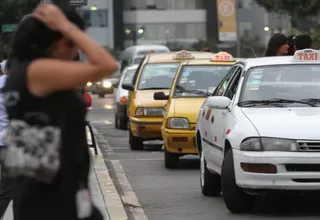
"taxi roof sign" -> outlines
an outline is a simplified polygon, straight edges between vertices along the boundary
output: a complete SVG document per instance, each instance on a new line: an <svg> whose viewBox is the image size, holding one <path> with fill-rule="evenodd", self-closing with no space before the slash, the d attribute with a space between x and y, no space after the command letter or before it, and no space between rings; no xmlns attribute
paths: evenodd
<svg viewBox="0 0 320 220"><path fill-rule="evenodd" d="M320 52L319 50L309 49L305 49L303 50L297 50L294 54L292 61L305 62L320 62Z"/></svg>
<svg viewBox="0 0 320 220"><path fill-rule="evenodd" d="M213 59L212 57L211 61L230 62L235 61L235 60L232 55L226 52L221 52L214 54Z"/></svg>
<svg viewBox="0 0 320 220"><path fill-rule="evenodd" d="M174 57L175 60L178 60L183 59L181 60L188 59L193 59L195 58L192 54L191 52L184 50L177 52L175 56Z"/></svg>

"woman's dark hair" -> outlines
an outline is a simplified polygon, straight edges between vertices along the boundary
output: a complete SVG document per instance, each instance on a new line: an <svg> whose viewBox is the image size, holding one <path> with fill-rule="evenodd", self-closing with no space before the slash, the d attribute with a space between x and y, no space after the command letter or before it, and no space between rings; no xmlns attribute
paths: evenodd
<svg viewBox="0 0 320 220"><path fill-rule="evenodd" d="M289 37L288 35L287 42L288 46L289 46L288 50L288 54L286 54L290 56L294 55L295 49L295 41L296 35L290 35Z"/></svg>
<svg viewBox="0 0 320 220"><path fill-rule="evenodd" d="M7 68L9 69L13 61L21 62L22 61L31 60L42 57L50 57L51 53L52 45L63 37L61 33L53 30L49 28L44 24L32 16L25 16L20 23L12 41L7 64ZM84 31L85 27L85 23L78 13L73 9L62 9L63 12L69 21L70 21Z"/></svg>
<svg viewBox="0 0 320 220"><path fill-rule="evenodd" d="M284 34L276 33L270 39L268 43L267 49L265 53L265 56L276 56L278 51L281 46L287 44L287 38Z"/></svg>

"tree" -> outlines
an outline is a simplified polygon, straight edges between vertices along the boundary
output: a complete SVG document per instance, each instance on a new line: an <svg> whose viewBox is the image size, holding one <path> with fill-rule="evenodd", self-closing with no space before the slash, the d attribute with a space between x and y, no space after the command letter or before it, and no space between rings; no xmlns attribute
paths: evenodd
<svg viewBox="0 0 320 220"><path fill-rule="evenodd" d="M305 20L309 17L312 16L317 15L320 9L320 1L318 0L256 0L256 3L264 8L269 12L284 13L286 13L291 16L291 22L293 27L296 27L298 21Z"/></svg>
<svg viewBox="0 0 320 220"><path fill-rule="evenodd" d="M267 11L272 12L286 12L290 15L292 16L292 15L301 17L305 18L307 16L317 15L319 10L320 10L320 1L318 0L303 0L305 1L299 0L256 0L256 3L261 6L265 8Z"/></svg>
<svg viewBox="0 0 320 220"><path fill-rule="evenodd" d="M35 7L41 1L37 0L0 0L0 54L2 54L6 52L8 45L8 44L12 37L12 33L3 33L2 30L2 25L7 24L18 24L22 17L27 14L31 13L32 11Z"/></svg>

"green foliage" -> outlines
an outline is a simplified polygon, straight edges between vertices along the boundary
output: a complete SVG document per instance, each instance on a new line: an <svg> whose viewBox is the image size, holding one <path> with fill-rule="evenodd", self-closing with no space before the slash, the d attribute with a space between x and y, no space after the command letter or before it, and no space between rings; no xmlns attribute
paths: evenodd
<svg viewBox="0 0 320 220"><path fill-rule="evenodd" d="M272 12L285 12L292 16L297 17L305 18L308 16L317 15L320 9L320 1L318 0L256 0L256 3L261 6L265 8L267 11Z"/></svg>
<svg viewBox="0 0 320 220"><path fill-rule="evenodd" d="M313 41L313 47L318 48L320 48L320 21L319 21L315 28L313 28L306 32L303 32L298 29L294 28L292 28L288 31L288 35L294 34L292 35L305 34L309 34L311 37Z"/></svg>
<svg viewBox="0 0 320 220"><path fill-rule="evenodd" d="M23 16L32 12L35 7L41 1L37 0L0 0L0 54L6 53L7 52L7 48L9 43L12 38L12 34L7 34L6 32L5 36L2 32L2 25L5 24L15 24L19 23L19 22Z"/></svg>

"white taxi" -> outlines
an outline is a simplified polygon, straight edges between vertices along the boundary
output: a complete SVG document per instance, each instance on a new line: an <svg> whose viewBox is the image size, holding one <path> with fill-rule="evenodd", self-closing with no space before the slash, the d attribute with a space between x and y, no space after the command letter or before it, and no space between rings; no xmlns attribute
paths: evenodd
<svg viewBox="0 0 320 220"><path fill-rule="evenodd" d="M206 196L219 196L222 192L226 206L233 213L249 212L255 205L254 200L256 196L263 195L269 192L287 191L294 192L307 192L320 191L320 134L319 130L320 122L320 54L318 50L307 49L294 52L294 56L271 57L248 59L238 62L232 67L211 96L205 100L199 112L196 127L196 141L201 163L200 171L201 192Z"/></svg>

